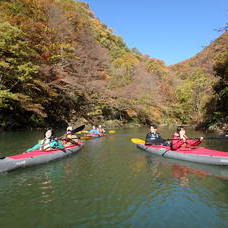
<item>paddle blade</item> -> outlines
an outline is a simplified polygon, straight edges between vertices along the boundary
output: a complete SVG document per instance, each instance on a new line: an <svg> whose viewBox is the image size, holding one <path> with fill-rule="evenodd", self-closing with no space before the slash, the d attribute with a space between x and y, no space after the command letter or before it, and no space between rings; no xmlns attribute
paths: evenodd
<svg viewBox="0 0 228 228"><path fill-rule="evenodd" d="M145 141L141 139L137 138L132 138L131 141L135 144L145 144Z"/></svg>
<svg viewBox="0 0 228 228"><path fill-rule="evenodd" d="M83 136L79 138L81 139L85 139L85 140L93 138L92 136Z"/></svg>
<svg viewBox="0 0 228 228"><path fill-rule="evenodd" d="M72 134L83 130L85 127L85 125L82 125L77 128L72 130Z"/></svg>
<svg viewBox="0 0 228 228"><path fill-rule="evenodd" d="M85 130L83 131L81 132L83 133L88 133L90 131Z"/></svg>
<svg viewBox="0 0 228 228"><path fill-rule="evenodd" d="M82 130L84 131L80 131L75 134L81 134L88 133L88 131L86 130Z"/></svg>
<svg viewBox="0 0 228 228"><path fill-rule="evenodd" d="M115 130L111 130L107 132L111 134L117 133L116 132Z"/></svg>

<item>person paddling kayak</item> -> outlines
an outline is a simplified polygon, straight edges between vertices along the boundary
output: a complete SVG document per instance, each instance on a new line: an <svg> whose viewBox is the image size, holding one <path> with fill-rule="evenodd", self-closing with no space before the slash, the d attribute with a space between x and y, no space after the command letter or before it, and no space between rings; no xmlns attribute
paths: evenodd
<svg viewBox="0 0 228 228"><path fill-rule="evenodd" d="M78 137L74 134L72 134L72 132L73 128L70 126L68 126L66 132L66 134L65 134L63 139L62 142L65 147L67 146L74 145L78 145L79 139L78 141Z"/></svg>
<svg viewBox="0 0 228 228"><path fill-rule="evenodd" d="M203 137L198 138L200 139L192 140L188 140L188 138L185 133L185 130L183 126L178 126L176 132L172 137L171 144L171 149L174 150L178 150L180 148L192 147L197 146L202 142L203 138Z"/></svg>
<svg viewBox="0 0 228 228"><path fill-rule="evenodd" d="M36 150L49 150L58 148L63 149L64 147L62 143L62 142L57 140L55 136L54 138L54 134L52 129L48 129L45 134L45 138L31 148L27 149L27 153L28 152Z"/></svg>
<svg viewBox="0 0 228 228"><path fill-rule="evenodd" d="M146 135L145 144L146 145L160 145L167 146L169 145L168 142L167 142L161 137L159 133L157 133L157 126L154 124L152 124L150 128L150 132Z"/></svg>
<svg viewBox="0 0 228 228"><path fill-rule="evenodd" d="M99 134L100 136L100 133L98 129L97 130L95 126L93 126L91 130L90 129L89 134Z"/></svg>
<svg viewBox="0 0 228 228"><path fill-rule="evenodd" d="M101 125L99 125L97 129L98 130L100 134L105 134L105 132L104 127L103 129Z"/></svg>

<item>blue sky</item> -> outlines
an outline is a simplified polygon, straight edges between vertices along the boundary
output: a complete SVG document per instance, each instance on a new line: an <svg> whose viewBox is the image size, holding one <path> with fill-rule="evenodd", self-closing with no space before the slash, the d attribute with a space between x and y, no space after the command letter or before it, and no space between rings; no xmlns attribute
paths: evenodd
<svg viewBox="0 0 228 228"><path fill-rule="evenodd" d="M141 53L146 54L154 58L158 58L164 60L167 65L176 63L192 57L208 45L221 34L214 30L224 26L228 21L228 0L139 0L83 0L87 2L97 18L109 27L113 29L114 33L121 36L130 49L136 47Z"/></svg>

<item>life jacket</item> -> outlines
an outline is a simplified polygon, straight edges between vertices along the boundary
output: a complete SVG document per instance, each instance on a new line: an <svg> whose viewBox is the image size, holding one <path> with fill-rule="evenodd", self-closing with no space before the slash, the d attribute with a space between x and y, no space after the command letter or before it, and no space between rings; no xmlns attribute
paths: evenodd
<svg viewBox="0 0 228 228"><path fill-rule="evenodd" d="M50 148L50 144L52 140L51 138L46 138L42 140L40 144L40 150L46 150Z"/></svg>
<svg viewBox="0 0 228 228"><path fill-rule="evenodd" d="M89 133L96 134L100 134L99 130L95 129L93 129L89 131Z"/></svg>
<svg viewBox="0 0 228 228"><path fill-rule="evenodd" d="M151 145L159 145L163 142L165 141L161 138L161 137L159 133L153 133L149 132L146 136L146 141L145 139L146 143L144 144Z"/></svg>
<svg viewBox="0 0 228 228"><path fill-rule="evenodd" d="M66 134L62 141L64 145L65 144L69 144L69 145L73 144L77 144L78 142L77 143L78 137L76 135L69 133L71 134Z"/></svg>
<svg viewBox="0 0 228 228"><path fill-rule="evenodd" d="M190 140L186 139L186 141L182 140L179 135L180 134L176 133L173 136L171 141L171 145L170 145L172 150L175 150L188 147L190 148L196 146L198 146L201 142L201 140L200 139Z"/></svg>

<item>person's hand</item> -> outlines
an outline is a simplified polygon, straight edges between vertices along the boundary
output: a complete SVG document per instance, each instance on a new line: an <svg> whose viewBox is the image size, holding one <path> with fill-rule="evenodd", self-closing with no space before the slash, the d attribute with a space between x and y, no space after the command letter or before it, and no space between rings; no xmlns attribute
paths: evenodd
<svg viewBox="0 0 228 228"><path fill-rule="evenodd" d="M184 140L185 142L186 138L183 132L180 132L180 139Z"/></svg>

